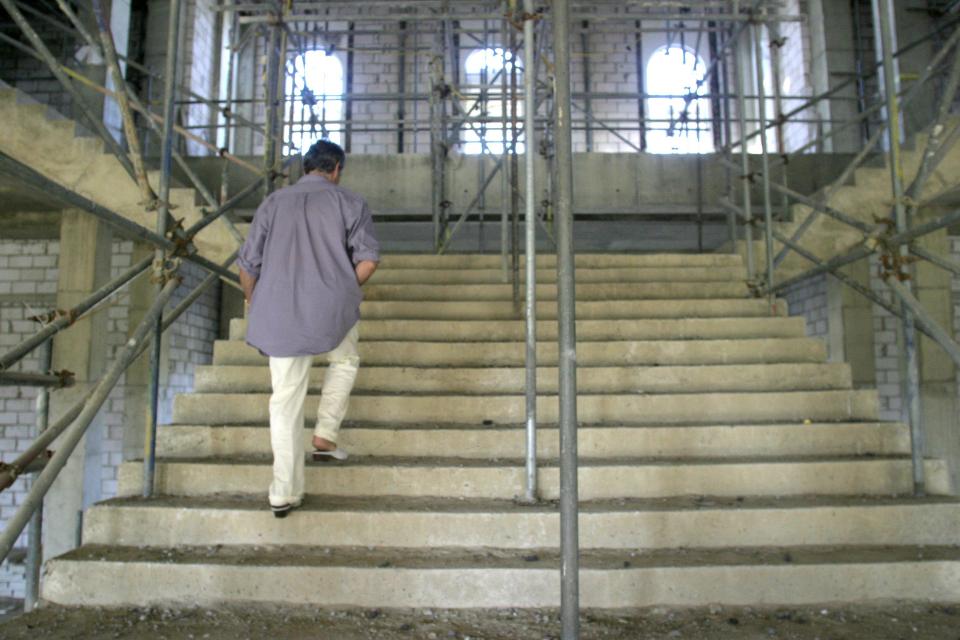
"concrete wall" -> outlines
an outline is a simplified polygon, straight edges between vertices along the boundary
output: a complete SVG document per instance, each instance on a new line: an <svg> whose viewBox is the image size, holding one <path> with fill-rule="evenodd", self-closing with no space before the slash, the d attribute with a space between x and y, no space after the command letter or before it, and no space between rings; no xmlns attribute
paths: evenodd
<svg viewBox="0 0 960 640"><path fill-rule="evenodd" d="M183 0L181 9L179 54L180 62L178 73L180 83L204 98L217 99L219 59L218 30L219 16L215 10L216 3L212 0ZM145 66L162 74L165 65L169 19L169 0L150 0L147 12L146 38L143 45ZM209 125L214 122L215 115L208 106L201 104L189 104L181 107L179 121L190 127L197 125ZM211 153L205 146L193 141L187 141L181 145L185 151L192 155L207 155ZM162 100L163 87L161 82L153 80L149 97L157 101ZM217 142L214 131L205 129L191 129L192 133L213 143ZM152 144L148 147L154 155L160 154L158 145ZM185 101L190 96L181 96Z"/></svg>
<svg viewBox="0 0 960 640"><path fill-rule="evenodd" d="M72 100L43 62L24 53L8 44L0 42L0 79L9 84L29 94L39 102L49 105L67 117L74 117ZM31 20L31 24L54 54L69 65L75 67L79 66L74 56L81 44L79 39L66 35L54 26L39 20ZM21 42L25 42L24 38L12 29L3 33L16 36ZM14 28L12 22L7 24ZM5 14L0 13L4 19Z"/></svg>

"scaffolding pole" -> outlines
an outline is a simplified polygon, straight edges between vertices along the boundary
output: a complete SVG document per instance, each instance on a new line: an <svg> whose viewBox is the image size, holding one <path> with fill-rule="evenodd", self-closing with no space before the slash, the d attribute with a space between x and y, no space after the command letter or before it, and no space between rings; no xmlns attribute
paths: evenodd
<svg viewBox="0 0 960 640"><path fill-rule="evenodd" d="M558 168L556 196L556 228L557 250L559 390L561 550L561 616L562 636L563 640L576 640L579 636L579 571L577 411L575 304L575 278L573 232L573 156L572 152L569 31L570 23L569 0L554 0L553 5L553 40L556 106L555 115L555 143Z"/></svg>
<svg viewBox="0 0 960 640"><path fill-rule="evenodd" d="M171 181L174 138L175 105L179 59L179 38L181 18L181 0L170 0L164 94L164 120L159 191L159 205L156 224L156 234L162 237L166 236ZM163 311L161 307L154 321L150 358L149 403L149 415L145 433L142 496L152 497L154 487L156 456L156 438L159 404L159 386L163 324ZM161 297L168 279L167 257L163 248L158 247L155 252L153 277L157 283L157 295Z"/></svg>
<svg viewBox="0 0 960 640"><path fill-rule="evenodd" d="M538 500L537 473L537 363L536 344L537 338L536 323L537 319L536 308L536 231L535 158L536 149L535 122L536 94L534 26L534 0L523 0L524 66L524 104L525 170L525 282L526 356L525 360L526 424L526 502L533 503Z"/></svg>
<svg viewBox="0 0 960 640"><path fill-rule="evenodd" d="M754 250L753 243L753 222L751 196L751 185L752 181L749 157L747 151L747 146L744 142L747 134L746 103L744 96L745 88L745 74L747 69L740 43L744 30L738 29L733 36L732 45L732 56L736 64L737 106L738 110L740 146L740 178L742 189L742 206L745 216L744 225L744 238L746 254L747 277L748 281L753 281L755 276ZM734 11L739 11L739 0L734 0Z"/></svg>
<svg viewBox="0 0 960 640"><path fill-rule="evenodd" d="M883 89L886 106L887 132L889 148L889 161L893 196L896 230L901 233L907 231L910 226L904 201L904 187L901 145L900 108L898 100L899 71L893 57L893 27L891 21L893 10L892 0L874 0L875 12L879 19L883 74ZM905 373L902 386L903 400L903 418L910 426L914 489L914 493L919 496L925 494L925 481L923 464L924 440L920 402L920 383L919 358L914 315L907 304L903 303L901 309L902 367ZM910 278L908 263L910 249L906 243L896 248L902 268L898 263L896 277Z"/></svg>

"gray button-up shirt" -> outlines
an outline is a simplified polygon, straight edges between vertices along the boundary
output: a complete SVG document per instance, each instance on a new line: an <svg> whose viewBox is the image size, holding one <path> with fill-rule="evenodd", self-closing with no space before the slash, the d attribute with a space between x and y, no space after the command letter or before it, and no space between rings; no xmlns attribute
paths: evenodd
<svg viewBox="0 0 960 640"><path fill-rule="evenodd" d="M259 207L238 258L238 264L257 280L248 315L247 343L269 356L282 357L319 354L334 350L359 319L359 309L362 298L354 267L361 261L379 261L379 246L374 233L371 212L362 197L319 176L307 174L295 184L272 193Z"/></svg>

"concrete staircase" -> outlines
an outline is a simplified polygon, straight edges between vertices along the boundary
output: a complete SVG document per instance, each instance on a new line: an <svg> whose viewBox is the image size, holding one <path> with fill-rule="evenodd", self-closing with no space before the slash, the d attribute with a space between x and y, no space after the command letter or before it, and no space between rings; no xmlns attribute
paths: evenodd
<svg viewBox="0 0 960 640"><path fill-rule="evenodd" d="M854 171L850 182L835 189L825 203L831 207L870 225L889 217L893 203L890 169L887 156L878 156L870 163L862 165ZM845 252L863 242L863 235L860 231L821 213L801 238L800 245L823 261ZM960 145L954 145L944 152L944 157L919 194L918 200L932 199L933 206L919 212L917 222L923 222L925 214L934 217L943 213L943 207L955 208L957 203L957 186L960 182ZM916 133L902 149L902 163L906 188L912 182L921 163L931 131L927 129ZM813 208L796 202L790 206L791 221L775 222L776 229L790 239L811 212ZM777 269L776 281L783 281L812 267L812 263L792 251ZM753 246L758 271L763 274L765 267L765 246L761 228ZM960 119L952 118L945 125L947 132L960 125ZM754 216L762 216L762 202L754 202ZM745 257L746 245L742 241L738 243L738 252ZM784 245L774 239L774 253L778 254ZM821 193L808 196L817 201ZM779 202L780 196L775 194L774 201ZM945 138L949 133L942 133L940 138Z"/></svg>
<svg viewBox="0 0 960 640"><path fill-rule="evenodd" d="M71 605L213 604L225 601L372 607L557 607L559 601L556 355L551 256L544 256L540 332L540 480L544 502L528 507L515 500L523 491L523 333L493 256L390 256L366 289L361 332L362 366L341 443L353 453L347 463L308 464L306 504L284 521L273 518L265 503L271 465L266 413L270 382L265 359L243 343L244 321L233 321L230 340L217 343L213 365L196 370L196 392L176 398L174 423L160 429L157 498L139 499L141 462L127 462L121 468L121 497L95 506L85 515L84 547L47 563L43 598ZM786 317L785 304L747 298L742 263L733 255L578 255L582 604L587 607L724 604L786 604L900 599L956 601L960 596L960 511L942 461L926 461L929 497L913 499L908 432L902 424L878 422L875 392L852 389L848 365L826 362L823 344L805 337L802 319ZM313 412L323 373L317 368L312 378L307 413Z"/></svg>
<svg viewBox="0 0 960 640"><path fill-rule="evenodd" d="M0 122L4 122L4 135L0 137L0 150L53 181L74 191L100 205L151 230L155 228L156 213L146 210L138 187L117 159L106 150L102 140L89 134L73 120L67 118L50 107L35 100L27 94L0 81ZM201 255L221 264L238 246L222 219L211 224L196 236L194 243ZM186 229L205 215L198 192L194 189L174 186L170 191L171 216L182 221ZM155 192L159 185L160 171L149 171L148 176Z"/></svg>

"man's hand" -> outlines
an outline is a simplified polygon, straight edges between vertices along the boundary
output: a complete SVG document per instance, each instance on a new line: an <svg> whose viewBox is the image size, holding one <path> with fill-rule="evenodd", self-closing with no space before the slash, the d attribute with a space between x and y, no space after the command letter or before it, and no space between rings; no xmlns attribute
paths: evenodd
<svg viewBox="0 0 960 640"><path fill-rule="evenodd" d="M361 261L356 265L355 270L358 284L362 286L373 274L377 268L378 264L377 262L369 261Z"/></svg>
<svg viewBox="0 0 960 640"><path fill-rule="evenodd" d="M249 274L240 266L239 271L240 282L244 295L246 304L249 305L252 299L253 292L257 282L257 278Z"/></svg>

